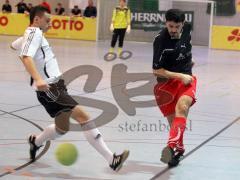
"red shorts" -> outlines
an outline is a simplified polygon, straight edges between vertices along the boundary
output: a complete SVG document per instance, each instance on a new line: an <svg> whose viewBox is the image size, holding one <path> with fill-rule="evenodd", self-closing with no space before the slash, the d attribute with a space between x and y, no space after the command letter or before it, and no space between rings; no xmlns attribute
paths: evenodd
<svg viewBox="0 0 240 180"><path fill-rule="evenodd" d="M164 116L167 116L172 114L175 113L175 108L179 98L184 95L186 95L192 97L193 100L192 105L196 102L196 100L195 96L197 80L195 76L193 76L193 80L194 79L191 84L187 85L184 85L182 81L178 79L171 79L166 81L168 82L157 83L154 88L154 93L156 100L157 103L160 109Z"/></svg>

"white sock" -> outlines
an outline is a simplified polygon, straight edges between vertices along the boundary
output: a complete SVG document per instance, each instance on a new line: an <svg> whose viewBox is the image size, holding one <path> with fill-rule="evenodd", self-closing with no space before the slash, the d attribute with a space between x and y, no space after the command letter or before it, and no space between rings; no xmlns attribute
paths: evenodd
<svg viewBox="0 0 240 180"><path fill-rule="evenodd" d="M87 130L88 131L83 131L84 134L87 140L101 155L106 159L109 164L112 164L113 158L113 154L109 148L108 148L101 135L98 129L96 127L95 129Z"/></svg>
<svg viewBox="0 0 240 180"><path fill-rule="evenodd" d="M43 131L38 135L36 137L35 143L37 146L41 146L45 141L52 140L54 139L62 136L62 134L58 133L55 128L55 124L52 124L50 125L43 130L45 131Z"/></svg>

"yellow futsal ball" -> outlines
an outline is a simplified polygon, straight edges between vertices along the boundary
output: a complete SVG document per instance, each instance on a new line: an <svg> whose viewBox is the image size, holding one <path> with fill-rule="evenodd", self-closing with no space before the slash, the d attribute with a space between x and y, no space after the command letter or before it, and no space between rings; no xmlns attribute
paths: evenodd
<svg viewBox="0 0 240 180"><path fill-rule="evenodd" d="M74 144L68 143L64 143L62 144L61 144L57 147L55 152L55 156L58 162L62 164L62 165L69 166L75 163L78 157L78 153L77 149Z"/></svg>

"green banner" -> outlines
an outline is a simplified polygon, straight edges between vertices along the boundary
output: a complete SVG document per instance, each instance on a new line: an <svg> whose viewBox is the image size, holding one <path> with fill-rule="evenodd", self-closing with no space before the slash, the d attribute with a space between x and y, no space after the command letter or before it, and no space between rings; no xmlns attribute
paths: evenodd
<svg viewBox="0 0 240 180"><path fill-rule="evenodd" d="M128 8L129 6L131 10L134 11L158 11L159 9L159 0L128 0Z"/></svg>
<svg viewBox="0 0 240 180"><path fill-rule="evenodd" d="M147 31L158 31L165 27L165 21L166 23L165 16L166 11L162 11L154 12L132 11L131 18L132 16L131 24L131 28L134 29L142 30ZM192 26L193 28L194 12L192 11L185 11L185 18L186 22L190 23Z"/></svg>
<svg viewBox="0 0 240 180"><path fill-rule="evenodd" d="M165 28L165 15L166 11L159 11L159 0L129 0L128 2L128 6L131 10L131 18L132 16L131 23L131 28L134 29L148 31L160 31L164 26ZM185 11L185 17L186 21L192 25L193 28L194 12L192 11Z"/></svg>

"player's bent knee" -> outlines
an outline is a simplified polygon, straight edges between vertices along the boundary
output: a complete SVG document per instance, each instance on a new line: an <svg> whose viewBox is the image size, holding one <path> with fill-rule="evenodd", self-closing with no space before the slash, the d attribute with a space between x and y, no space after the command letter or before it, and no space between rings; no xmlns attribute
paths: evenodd
<svg viewBox="0 0 240 180"><path fill-rule="evenodd" d="M90 118L89 114L83 111L79 113L78 116L78 117L82 119L82 121L88 121Z"/></svg>
<svg viewBox="0 0 240 180"><path fill-rule="evenodd" d="M56 130L58 132L61 134L64 134L68 132L70 127L70 123L69 121L71 112L64 112L60 114L55 118Z"/></svg>
<svg viewBox="0 0 240 180"><path fill-rule="evenodd" d="M59 129L56 125L56 130L59 135L63 135L67 133L69 131L69 127L65 129L64 127L64 129L60 128Z"/></svg>
<svg viewBox="0 0 240 180"><path fill-rule="evenodd" d="M189 108L186 104L182 103L180 104L178 104L176 108L176 113L178 114L182 114L183 115L187 114L187 113L189 109Z"/></svg>
<svg viewBox="0 0 240 180"><path fill-rule="evenodd" d="M69 130L70 129L69 120L67 121L69 122L58 122L54 123L56 124L56 131L60 134L66 134Z"/></svg>
<svg viewBox="0 0 240 180"><path fill-rule="evenodd" d="M72 118L78 121L79 122L83 123L88 121L90 118L91 117L87 114L89 113L87 113L79 106L78 106L73 109Z"/></svg>

